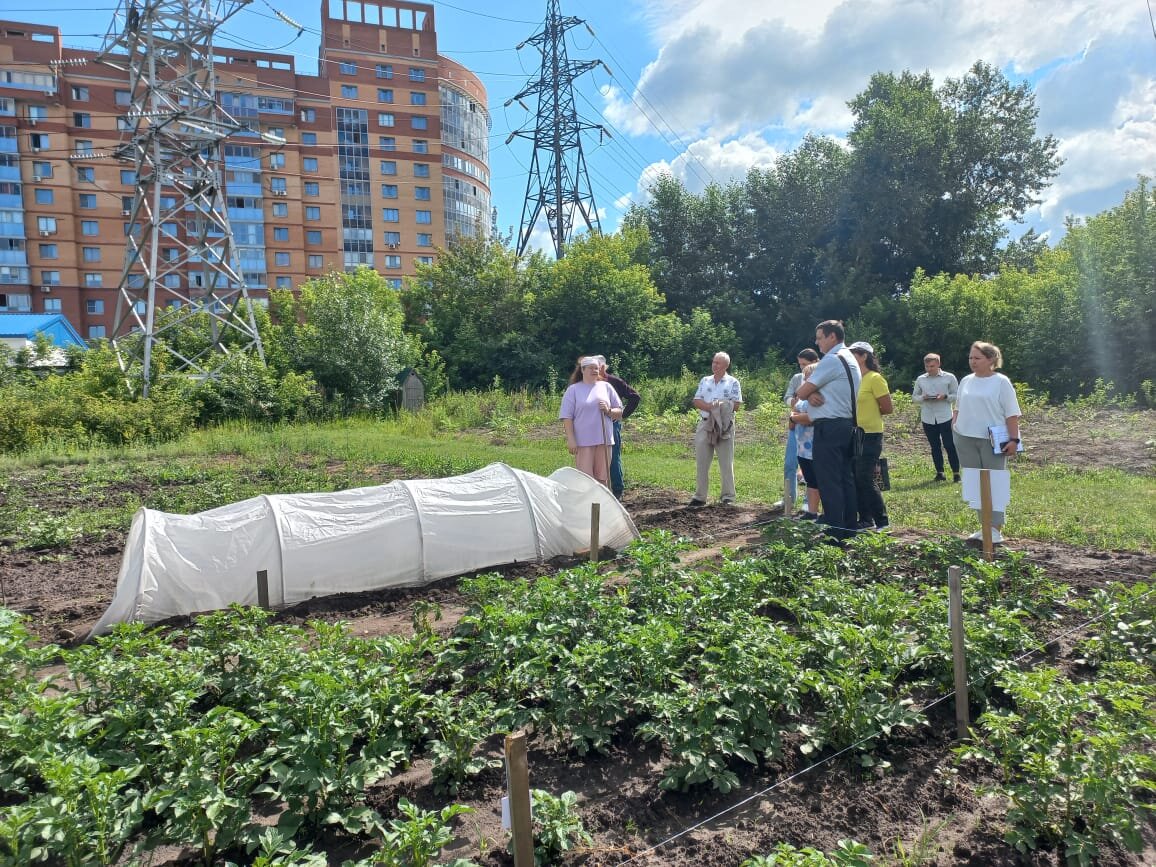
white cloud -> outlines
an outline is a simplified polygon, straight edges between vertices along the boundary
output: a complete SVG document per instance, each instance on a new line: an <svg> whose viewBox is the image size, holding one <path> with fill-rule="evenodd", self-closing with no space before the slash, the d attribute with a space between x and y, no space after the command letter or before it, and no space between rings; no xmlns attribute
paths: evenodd
<svg viewBox="0 0 1156 867"><path fill-rule="evenodd" d="M1066 213L1093 213L1116 204L1137 173L1156 170L1156 88L1151 79L1153 47L1145 5L1117 0L1090 4L1082 0L973 0L965 5L938 0L789 0L771 5L739 0L645 0L644 17L660 50L638 79L642 96L610 88L604 93L607 120L632 135L654 135L663 122L694 142L670 162L656 163L698 190L702 185L694 170L697 157L725 182L774 151L769 140L789 149L806 131L844 136L853 120L846 104L877 71L929 70L937 82L964 73L978 58L1036 84L1040 134L1056 134L1065 163L1040 208L1028 217L1043 221L1037 231L1059 228ZM631 198L637 199L646 184L646 173Z"/></svg>

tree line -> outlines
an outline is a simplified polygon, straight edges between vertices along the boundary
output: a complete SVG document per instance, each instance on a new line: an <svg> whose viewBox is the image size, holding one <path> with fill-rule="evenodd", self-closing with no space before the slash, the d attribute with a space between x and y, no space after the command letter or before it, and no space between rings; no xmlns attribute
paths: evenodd
<svg viewBox="0 0 1156 867"><path fill-rule="evenodd" d="M981 62L965 75L936 86L930 75L878 73L849 105L855 118L845 143L812 135L768 169L752 169L743 181L692 192L671 176L659 178L614 234L580 237L557 262L537 253L519 258L505 239L459 239L396 292L372 269L332 274L271 294L269 309L255 309L266 360L235 354L217 378L205 382L165 376L165 356L154 354L153 398L136 402L107 344L73 355L66 375L46 378L33 373L38 349L0 367L0 451L18 450L56 436L112 443L168 438L188 426L233 418L278 421L390 410L402 370L413 368L425 379L427 393L494 387L555 388L564 382L579 354L599 352L627 379L658 378L708 370L713 352L725 348L743 370L786 365L812 340L816 321L836 317L878 349L895 388L919 374L926 351L941 353L945 368L965 372L968 345L979 338L1001 345L1012 378L1060 400L1112 387L1156 407L1156 310L1156 193L1143 175L1118 205L1083 221L1069 218L1066 235L1054 248L1030 231L1009 240L1007 228L1025 214L1060 167L1055 139L1037 134L1034 95ZM199 355L210 338L207 320L167 332L187 358Z"/></svg>

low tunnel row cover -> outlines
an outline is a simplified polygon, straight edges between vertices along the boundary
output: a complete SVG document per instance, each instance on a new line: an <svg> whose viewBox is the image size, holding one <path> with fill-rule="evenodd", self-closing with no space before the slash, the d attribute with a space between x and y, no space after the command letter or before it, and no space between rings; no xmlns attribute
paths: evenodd
<svg viewBox="0 0 1156 867"><path fill-rule="evenodd" d="M256 572L267 571L270 604L277 608L319 596L422 584L492 566L572 555L590 548L591 504L600 503L599 544L619 550L639 535L628 513L606 488L574 468L563 467L547 478L496 463L472 473L454 477L403 481L330 493L264 495L193 515L177 515L141 508L133 518L113 600L90 634L101 635L118 622L156 622L175 616L223 608L235 603L257 605Z"/></svg>

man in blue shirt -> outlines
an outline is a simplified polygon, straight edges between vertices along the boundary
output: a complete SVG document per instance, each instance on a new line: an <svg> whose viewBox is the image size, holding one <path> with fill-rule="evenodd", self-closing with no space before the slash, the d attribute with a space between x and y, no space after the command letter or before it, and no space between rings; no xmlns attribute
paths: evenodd
<svg viewBox="0 0 1156 867"><path fill-rule="evenodd" d="M856 360L844 343L845 333L842 323L836 320L825 320L816 326L816 342L823 356L808 381L795 393L799 399L809 401L811 408L809 414L814 424L813 463L823 509L820 522L828 525L832 534L840 538L853 535L857 519L857 497L853 474L852 433L854 412L861 376Z"/></svg>

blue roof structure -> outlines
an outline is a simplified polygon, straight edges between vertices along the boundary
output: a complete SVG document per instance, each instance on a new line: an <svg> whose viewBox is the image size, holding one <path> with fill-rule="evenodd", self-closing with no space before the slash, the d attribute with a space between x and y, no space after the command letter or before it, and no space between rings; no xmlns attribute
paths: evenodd
<svg viewBox="0 0 1156 867"><path fill-rule="evenodd" d="M55 348L64 349L70 346L88 347L85 342L63 314L53 313L44 314L0 313L0 339L9 338L23 338L33 342L39 333L50 337Z"/></svg>

